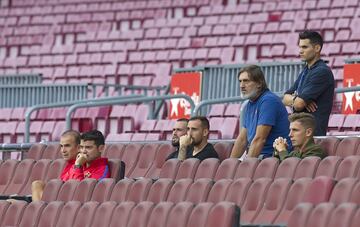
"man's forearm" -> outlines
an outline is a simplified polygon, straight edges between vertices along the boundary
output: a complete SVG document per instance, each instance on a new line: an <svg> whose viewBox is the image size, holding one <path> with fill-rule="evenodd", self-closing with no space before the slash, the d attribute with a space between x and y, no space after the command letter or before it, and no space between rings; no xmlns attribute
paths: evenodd
<svg viewBox="0 0 360 227"><path fill-rule="evenodd" d="M186 146L180 146L179 148L178 159L183 161L184 160L186 159Z"/></svg>
<svg viewBox="0 0 360 227"><path fill-rule="evenodd" d="M248 156L251 157L255 157L257 158L260 154L263 148L266 141L266 139L258 138L254 138L249 148Z"/></svg>
<svg viewBox="0 0 360 227"><path fill-rule="evenodd" d="M235 142L233 147L232 149L231 156L229 157L234 158L240 158L243 154L245 150L246 146L246 141L242 141L239 137Z"/></svg>
<svg viewBox="0 0 360 227"><path fill-rule="evenodd" d="M293 102L293 100L294 96L290 94L285 94L282 101L285 106L292 106Z"/></svg>

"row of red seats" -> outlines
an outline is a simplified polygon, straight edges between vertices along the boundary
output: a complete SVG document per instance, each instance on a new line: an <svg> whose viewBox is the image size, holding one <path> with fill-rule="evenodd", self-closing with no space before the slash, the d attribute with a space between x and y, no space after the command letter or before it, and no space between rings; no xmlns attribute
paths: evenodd
<svg viewBox="0 0 360 227"><path fill-rule="evenodd" d="M360 131L360 114L347 114L349 115L341 114L332 114L329 119L328 130L328 134L331 135L343 135L360 134L359 129Z"/></svg>
<svg viewBox="0 0 360 227"><path fill-rule="evenodd" d="M201 203L195 204L188 202L183 202L175 204L170 202L153 203L146 201L138 203L130 202L125 202L117 203L112 201L101 203L94 201L83 203L76 201L70 201L65 203L60 201L54 201L47 203L41 201L28 204L25 202L9 203L5 201L0 201L0 214L3 218L0 222L2 226L13 226L26 227L30 226L47 227L51 226L58 227L68 226L79 227L96 227L100 226L119 227L183 227L215 227L219 226L228 227L239 227L238 221L240 213L238 207L232 203L228 202L212 203Z"/></svg>
<svg viewBox="0 0 360 227"><path fill-rule="evenodd" d="M119 203L131 201L137 203L148 201L154 203L160 203L165 201L174 203L189 202L196 204L205 202L218 203L223 201L232 202L241 208L241 223L246 224L250 223L255 224L265 223L272 224L286 224L290 215L297 204L302 202L306 202L316 205L324 202L328 202L337 205L348 202L359 204L360 183L358 178L345 178L337 182L329 177L320 176L313 179L304 177L294 180L287 178L269 179L271 178L260 178L253 180L249 178L229 179L222 179L215 182L207 178L202 178L195 180L187 178L174 181L167 178L163 178L153 182L153 180L148 178L144 178L136 180L126 179L121 180L117 183L110 179L96 183L96 180L91 179L87 179L80 182L76 181L68 181L64 183L58 180L52 180L46 185L42 200L46 202L57 201L69 202L70 201L78 201L84 203L90 201L102 202L113 201Z"/></svg>

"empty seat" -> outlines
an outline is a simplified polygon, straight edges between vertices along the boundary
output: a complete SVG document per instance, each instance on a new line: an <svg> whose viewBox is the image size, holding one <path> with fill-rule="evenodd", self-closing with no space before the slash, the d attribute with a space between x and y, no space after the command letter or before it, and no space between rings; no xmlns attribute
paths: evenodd
<svg viewBox="0 0 360 227"><path fill-rule="evenodd" d="M233 202L239 206L240 208L244 203L245 199L249 189L252 183L252 180L249 178L240 178L235 180L230 184L225 199L225 201L228 201Z"/></svg>
<svg viewBox="0 0 360 227"><path fill-rule="evenodd" d="M352 191L350 195L349 202L356 203L356 204L360 204L360 183L358 182L357 182Z"/></svg>
<svg viewBox="0 0 360 227"><path fill-rule="evenodd" d="M60 144L56 143L50 143L52 144L48 144L42 154L42 159L51 159L51 160L63 158L61 157Z"/></svg>
<svg viewBox="0 0 360 227"><path fill-rule="evenodd" d="M189 178L193 179L200 163L200 160L195 158L190 158L181 162L180 166L177 173L175 180L181 179L184 178Z"/></svg>
<svg viewBox="0 0 360 227"><path fill-rule="evenodd" d="M349 156L345 158L344 158L339 165L337 170L336 172L335 179L338 180L348 177L355 177L358 172L360 165L360 156Z"/></svg>
<svg viewBox="0 0 360 227"><path fill-rule="evenodd" d="M166 201L167 198L172 186L173 186L174 182L172 179L164 178L163 179L159 179L154 182L151 187L149 191L149 193L146 200L149 201L156 203L158 203L162 201Z"/></svg>
<svg viewBox="0 0 360 227"><path fill-rule="evenodd" d="M134 180L125 178L127 179L123 179L116 183L111 193L110 199L108 200L113 201L115 201L119 203L125 201L126 201L126 199L132 184L133 184Z"/></svg>
<svg viewBox="0 0 360 227"><path fill-rule="evenodd" d="M210 211L209 215L208 213L207 221L205 226L211 227L222 226L237 226L239 225L240 213L240 208L233 203L227 202L221 202L216 204L215 204Z"/></svg>
<svg viewBox="0 0 360 227"><path fill-rule="evenodd" d="M288 192L293 181L289 178L278 178L280 179L275 179L271 184L265 198L264 205L256 216L252 221L252 223L260 224L265 223L272 223L280 212L285 201Z"/></svg>
<svg viewBox="0 0 360 227"><path fill-rule="evenodd" d="M96 184L90 200L92 201L103 202L108 201L109 199L114 186L115 186L115 180L111 178L107 178L103 179Z"/></svg>
<svg viewBox="0 0 360 227"><path fill-rule="evenodd" d="M10 205L11 203L5 200L0 200L0 220L4 220L3 219L4 215L5 215L6 211ZM0 222L1 225L1 221Z"/></svg>
<svg viewBox="0 0 360 227"><path fill-rule="evenodd" d="M43 152L45 150L46 146L47 145L39 143L36 143L32 144L26 155L26 158L31 159L38 160L42 158Z"/></svg>
<svg viewBox="0 0 360 227"><path fill-rule="evenodd" d="M223 117L225 109L225 104L216 104L212 105L209 114L208 112L208 117Z"/></svg>
<svg viewBox="0 0 360 227"><path fill-rule="evenodd" d="M130 201L126 202L122 202L117 205L113 212L113 213L109 227L118 227L127 226L128 221L131 213L136 204L133 202Z"/></svg>
<svg viewBox="0 0 360 227"><path fill-rule="evenodd" d="M256 180L256 179L265 177L273 179L275 175L277 168L279 164L279 159L275 158L267 158L263 160L262 160L256 168L255 172L254 173L253 179Z"/></svg>
<svg viewBox="0 0 360 227"><path fill-rule="evenodd" d="M342 203L349 202L350 200L351 192L352 192L355 185L358 181L357 179L353 178L345 178L336 183L331 193L331 195L329 201L335 204L336 205L338 205Z"/></svg>
<svg viewBox="0 0 360 227"><path fill-rule="evenodd" d="M60 213L64 205L64 202L60 201L53 201L49 203L48 203L45 208L44 208L39 220L38 227L44 227L55 226L58 219Z"/></svg>
<svg viewBox="0 0 360 227"><path fill-rule="evenodd" d="M189 202L178 202L169 213L167 222L166 227L181 227L186 226L186 224L188 221L190 215L194 207L193 203Z"/></svg>
<svg viewBox="0 0 360 227"><path fill-rule="evenodd" d="M139 156L142 145L140 144L128 144L124 150L121 160L125 163L126 168L125 169L125 176L128 177L129 175L133 170L135 166Z"/></svg>
<svg viewBox="0 0 360 227"><path fill-rule="evenodd" d="M328 202L333 188L335 184L335 181L331 178L324 176L320 176L312 180L306 191L302 200L302 202L310 202L316 205L322 202Z"/></svg>
<svg viewBox="0 0 360 227"><path fill-rule="evenodd" d="M43 201L36 201L29 203L26 207L20 221L19 226L20 227L37 226L38 223L43 210L46 206L46 203Z"/></svg>
<svg viewBox="0 0 360 227"><path fill-rule="evenodd" d="M117 143L109 145L108 146L106 150L105 149L104 157L106 157L110 159L121 159L122 155L122 153L126 145L121 143Z"/></svg>
<svg viewBox="0 0 360 227"><path fill-rule="evenodd" d="M19 161L10 159L8 160L7 160L1 164L0 169L1 174L0 175L0 194L4 194L5 191L8 185L11 181L13 177L15 170L18 164L18 162Z"/></svg>
<svg viewBox="0 0 360 227"><path fill-rule="evenodd" d="M247 158L239 164L235 174L234 179L245 177L247 177L252 178L259 163L259 159L255 158Z"/></svg>
<svg viewBox="0 0 360 227"><path fill-rule="evenodd" d="M108 163L110 171L110 177L117 181L124 178L125 172L125 163L119 159L108 159Z"/></svg>
<svg viewBox="0 0 360 227"><path fill-rule="evenodd" d="M276 172L275 179L278 178L288 178L293 179L297 167L301 160L302 159L300 159L296 157L290 157L283 160L278 167Z"/></svg>
<svg viewBox="0 0 360 227"><path fill-rule="evenodd" d="M258 178L252 183L248 190L251 193L247 193L244 203L241 207L242 212L241 217L241 223L252 223L257 214L263 206L266 194L267 194L270 185L272 181L272 179L268 178Z"/></svg>
<svg viewBox="0 0 360 227"><path fill-rule="evenodd" d="M193 208L191 213L189 217L187 227L205 226L209 226L209 224L206 224L207 220L208 220L209 214L214 205L214 204L210 202L205 202L207 203L200 203L198 204ZM219 218L221 217L219 216L215 216Z"/></svg>
<svg viewBox="0 0 360 227"><path fill-rule="evenodd" d="M356 204L352 203L342 203L334 209L330 217L330 219L327 225L327 227L350 226L352 219L355 213L358 208Z"/></svg>
<svg viewBox="0 0 360 227"><path fill-rule="evenodd" d="M97 180L92 178L85 178L79 182L75 192L74 193L73 200L82 202L83 203L89 201L93 192L94 189L97 182Z"/></svg>
<svg viewBox="0 0 360 227"><path fill-rule="evenodd" d="M56 200L65 202L70 201L72 200L75 192L76 191L79 184L79 181L72 179L69 180L63 183L60 189Z"/></svg>
<svg viewBox="0 0 360 227"><path fill-rule="evenodd" d="M161 203L157 203L155 207L153 209L149 218L149 220L147 226L148 227L154 227L165 226L168 219L168 216L171 210L174 206L174 203L170 202L159 202Z"/></svg>
<svg viewBox="0 0 360 227"><path fill-rule="evenodd" d="M194 180L202 178L206 178L213 179L218 167L220 163L220 160L215 158L209 158L204 160L199 164L194 179Z"/></svg>
<svg viewBox="0 0 360 227"><path fill-rule="evenodd" d="M331 216L334 209L335 205L331 203L322 203L314 207L314 208L311 213L309 217L308 216L307 226L327 227Z"/></svg>
<svg viewBox="0 0 360 227"><path fill-rule="evenodd" d="M178 159L168 159L163 165L161 169L159 178L166 178L175 179L178 172L179 166L180 168L181 161Z"/></svg>
<svg viewBox="0 0 360 227"><path fill-rule="evenodd" d="M233 181L234 180L228 179L221 179L215 182L215 183L212 187L207 198L207 202L218 203L216 202L224 201L227 194L229 188Z"/></svg>
<svg viewBox="0 0 360 227"><path fill-rule="evenodd" d="M184 178L186 179L181 179L176 181L174 185L172 187L169 193L167 200L168 201L176 203L180 202L185 200L186 196L187 193L189 189L193 182L193 180L188 178Z"/></svg>
<svg viewBox="0 0 360 227"><path fill-rule="evenodd" d="M1 221L1 226L18 226L22 217L24 210L26 207L28 203L24 201L17 201L15 202L10 204L6 211L6 212Z"/></svg>
<svg viewBox="0 0 360 227"><path fill-rule="evenodd" d="M309 156L311 157L307 157L301 160L297 167L295 172L294 177L295 180L304 177L308 177L312 178L314 177L319 164L321 160L319 157L315 156Z"/></svg>
<svg viewBox="0 0 360 227"><path fill-rule="evenodd" d="M147 223L153 208L154 208L154 203L148 201L144 201L139 203L133 208L131 213L129 219L127 226L130 227L146 226Z"/></svg>
<svg viewBox="0 0 360 227"><path fill-rule="evenodd" d="M160 177L160 174L162 167L164 164L168 155L172 152L173 148L170 144L164 143L166 144L162 144L159 146L155 156L154 160L151 165L145 176L146 177L156 179Z"/></svg>
<svg viewBox="0 0 360 227"><path fill-rule="evenodd" d="M44 189L41 199L43 201L48 202L55 201L58 195L60 189L63 183L60 179L53 179L49 181L48 181L45 186Z"/></svg>
<svg viewBox="0 0 360 227"><path fill-rule="evenodd" d="M63 207L63 208L60 213L59 216L56 226L56 227L69 226L73 226L73 224L75 221L78 211L82 205L81 202L77 201L68 201Z"/></svg>
<svg viewBox="0 0 360 227"><path fill-rule="evenodd" d="M345 137L347 138L342 139L338 146L337 145L336 154L337 156L344 157L344 158L353 155L357 154L356 153L357 148L360 142L359 138L355 137Z"/></svg>
<svg viewBox="0 0 360 227"><path fill-rule="evenodd" d="M299 203L294 209L289 218L287 225L289 227L301 227L306 226L306 224L313 208L313 204L309 203Z"/></svg>
<svg viewBox="0 0 360 227"><path fill-rule="evenodd" d="M222 161L230 157L231 150L233 146L233 144L231 143L219 142L214 145L214 149L215 149L219 157L220 161Z"/></svg>
<svg viewBox="0 0 360 227"><path fill-rule="evenodd" d="M214 177L214 180L217 181L223 179L233 179L237 168L240 163L239 159L235 158L229 158L224 160L223 160L218 167L216 173Z"/></svg>
<svg viewBox="0 0 360 227"><path fill-rule="evenodd" d="M321 140L319 143L327 152L327 154L331 156L336 154L336 150L338 145L340 141L341 140L336 137L326 137L322 139Z"/></svg>
<svg viewBox="0 0 360 227"><path fill-rule="evenodd" d="M146 174L150 168L155 159L156 154L157 152L158 144L147 144L142 147L142 148L137 162L132 171L133 172L128 172L127 176L131 178L145 177Z"/></svg>
<svg viewBox="0 0 360 227"><path fill-rule="evenodd" d="M95 213L94 216L93 220L91 224L92 227L105 226L109 226L110 224L112 215L114 210L117 205L117 203L113 201L108 201L100 204Z"/></svg>
<svg viewBox="0 0 360 227"><path fill-rule="evenodd" d="M11 180L3 193L3 194L7 195L18 194L20 193L22 189L26 184L29 179L29 176L35 162L33 159L23 159L17 166L14 172L14 174Z"/></svg>
<svg viewBox="0 0 360 227"><path fill-rule="evenodd" d="M99 205L99 203L95 201L89 201L85 203L83 203L83 204L79 209L74 222L73 227L90 227L93 222L94 217L97 211L97 209Z"/></svg>
<svg viewBox="0 0 360 227"><path fill-rule="evenodd" d="M190 186L186 195L185 201L188 201L196 204L197 203L203 202L206 201L208 195L214 182L210 179L206 178L202 178L194 181L192 185Z"/></svg>
<svg viewBox="0 0 360 227"><path fill-rule="evenodd" d="M335 177L338 167L342 160L342 158L338 156L328 156L320 161L320 163L316 171L315 177L320 176L322 176Z"/></svg>
<svg viewBox="0 0 360 227"><path fill-rule="evenodd" d="M129 192L127 197L127 201L132 201L138 203L146 200L147 196L152 185L152 180L148 178L141 178L133 183L129 189Z"/></svg>

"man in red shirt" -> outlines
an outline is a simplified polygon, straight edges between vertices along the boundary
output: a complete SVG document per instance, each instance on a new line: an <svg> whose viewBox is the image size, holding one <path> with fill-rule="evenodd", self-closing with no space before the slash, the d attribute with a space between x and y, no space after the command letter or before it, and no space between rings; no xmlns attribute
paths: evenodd
<svg viewBox="0 0 360 227"><path fill-rule="evenodd" d="M91 130L93 131L86 132L81 135L80 152L77 156L73 169L71 172L71 179L81 180L85 178L94 178L99 180L110 177L110 173L109 169L108 160L107 158L102 158L101 154L104 150L105 144L105 140L103 135L100 131L96 130Z"/></svg>

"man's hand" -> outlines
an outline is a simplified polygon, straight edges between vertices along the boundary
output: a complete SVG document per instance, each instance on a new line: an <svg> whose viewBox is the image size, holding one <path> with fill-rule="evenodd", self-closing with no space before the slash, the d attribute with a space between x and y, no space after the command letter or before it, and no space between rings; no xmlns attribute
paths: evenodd
<svg viewBox="0 0 360 227"><path fill-rule="evenodd" d="M273 144L274 149L278 152L280 153L286 151L288 146L286 139L282 137L278 137L277 140L276 138Z"/></svg>
<svg viewBox="0 0 360 227"><path fill-rule="evenodd" d="M190 135L184 135L180 137L180 142L179 140L180 147L186 147L190 145L192 141L191 142L191 138Z"/></svg>
<svg viewBox="0 0 360 227"><path fill-rule="evenodd" d="M86 155L84 154L79 153L77 156L75 163L75 165L78 165L82 166L86 161Z"/></svg>
<svg viewBox="0 0 360 227"><path fill-rule="evenodd" d="M318 107L316 103L313 101L312 101L306 105L306 110L309 112L315 112L316 111Z"/></svg>

